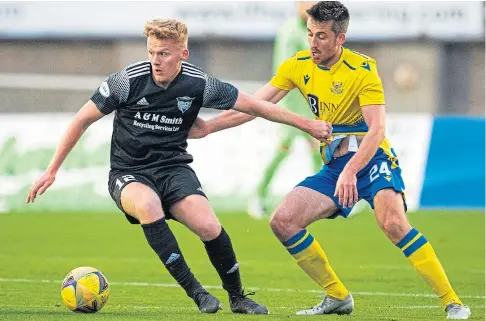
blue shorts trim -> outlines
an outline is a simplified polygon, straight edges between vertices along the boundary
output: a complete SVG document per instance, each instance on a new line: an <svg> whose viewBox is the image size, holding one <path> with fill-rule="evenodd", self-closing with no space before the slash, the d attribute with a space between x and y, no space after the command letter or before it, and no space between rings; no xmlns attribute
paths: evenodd
<svg viewBox="0 0 486 321"><path fill-rule="evenodd" d="M401 174L401 170L398 164L398 160L391 160L389 156L385 154L381 148L380 148L368 164L368 165L358 172L357 177L357 181L358 197L367 201L374 210L373 199L378 191L384 189L391 188L398 192L403 194L404 198L405 210L407 209L405 198L405 186ZM349 160L355 153L349 153L347 155L334 159L328 164L323 166L322 170L318 173L305 179L297 185L309 188L330 197L338 207L339 211L329 218L334 218L338 216L347 217L351 212L352 208L344 208L339 205L338 198L334 197L334 193L337 181L340 174Z"/></svg>

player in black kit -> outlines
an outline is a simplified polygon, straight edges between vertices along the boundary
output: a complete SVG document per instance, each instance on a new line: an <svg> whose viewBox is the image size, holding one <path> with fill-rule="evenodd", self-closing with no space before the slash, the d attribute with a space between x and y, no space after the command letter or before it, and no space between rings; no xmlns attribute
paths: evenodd
<svg viewBox="0 0 486 321"><path fill-rule="evenodd" d="M208 75L199 68L186 62L189 55L187 44L188 37L186 25L176 20L151 20L145 27L149 60L132 64L108 77L76 115L62 139L47 169L32 187L26 201L33 202L37 194L42 195L53 182L63 161L85 131L94 122L114 111L109 180L109 193L131 223L140 224L148 242L171 275L195 302L202 313L216 313L221 307L219 300L206 291L197 280L187 265L176 240L166 221L172 218L183 224L198 236L203 242L211 262L222 280L223 287L228 293L231 310L235 313L254 314L269 314L266 307L253 301L243 291L238 264L229 236L219 222L204 194L196 174L188 164L192 162L192 156L186 152L188 134L192 127L197 131L202 123L197 117L200 108L233 109L299 128L320 140L327 139L331 129L325 122L306 119L270 103L260 100Z"/></svg>

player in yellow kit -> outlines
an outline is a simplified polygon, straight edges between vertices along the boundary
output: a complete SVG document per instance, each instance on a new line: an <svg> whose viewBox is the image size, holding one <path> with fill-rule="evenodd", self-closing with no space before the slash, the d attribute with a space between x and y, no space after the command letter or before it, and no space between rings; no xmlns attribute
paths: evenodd
<svg viewBox="0 0 486 321"><path fill-rule="evenodd" d="M463 304L454 291L431 245L423 235L409 224L406 214L405 190L398 159L385 135L385 102L383 88L374 60L343 47L349 20L349 13L346 7L337 1L321 1L308 10L309 18L307 22L308 39L310 50L299 51L280 66L271 81L255 94L259 98L276 103L290 91L296 88L307 98L310 107L316 118L332 124L332 139L321 144L321 154L325 165L320 172L303 180L285 198L279 206L270 223L273 232L295 259L302 270L327 292L324 300L310 310L298 311L298 315L333 314L350 314L354 308L354 298L336 275L320 245L305 228L319 219L341 216L347 217L355 203L360 199L366 199L374 209L377 222L386 235L403 253L419 274L435 292L450 319L468 319L471 313L469 308ZM228 112L205 124L205 130L210 133L243 123L253 118L234 112Z"/></svg>

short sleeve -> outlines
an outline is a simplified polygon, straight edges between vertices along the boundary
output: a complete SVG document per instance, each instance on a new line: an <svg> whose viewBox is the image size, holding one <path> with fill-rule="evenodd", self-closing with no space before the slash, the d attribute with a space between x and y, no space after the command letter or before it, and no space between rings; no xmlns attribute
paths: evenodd
<svg viewBox="0 0 486 321"><path fill-rule="evenodd" d="M292 76L294 67L295 57L293 57L288 59L278 67L276 72L272 79L271 78L270 84L277 88L284 90L289 91L295 88L296 86L292 80Z"/></svg>
<svg viewBox="0 0 486 321"><path fill-rule="evenodd" d="M203 95L203 102L202 106L207 108L222 109L229 109L233 108L236 102L238 95L238 89L232 85L228 83L220 81L216 78L210 76L206 76L206 82Z"/></svg>
<svg viewBox="0 0 486 321"><path fill-rule="evenodd" d="M373 105L381 105L385 104L385 100L383 86L377 70L376 63L369 61L365 61L361 66L361 68L365 69L367 73L363 79L360 90L358 95L360 104L360 106Z"/></svg>
<svg viewBox="0 0 486 321"><path fill-rule="evenodd" d="M124 69L123 71L112 74L104 80L98 89L92 95L91 99L96 105L101 112L105 114L109 114L118 108L121 104L126 103L129 95L130 89L130 84L127 72Z"/></svg>

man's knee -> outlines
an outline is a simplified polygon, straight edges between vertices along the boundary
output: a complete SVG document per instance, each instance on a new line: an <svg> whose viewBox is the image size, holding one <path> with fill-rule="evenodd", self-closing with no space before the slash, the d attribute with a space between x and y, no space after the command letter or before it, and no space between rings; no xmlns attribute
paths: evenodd
<svg viewBox="0 0 486 321"><path fill-rule="evenodd" d="M149 187L140 183L131 183L122 190L121 199L122 206L125 212L139 220L141 224L148 224L156 221L164 217L161 202L159 196Z"/></svg>
<svg viewBox="0 0 486 321"><path fill-rule="evenodd" d="M290 216L285 208L279 208L275 213L271 219L270 222L270 226L273 232L279 239L286 238L291 231L293 226L292 221Z"/></svg>
<svg viewBox="0 0 486 321"><path fill-rule="evenodd" d="M384 232L392 241L396 242L402 239L409 231L411 227L406 217L404 208L403 199L401 194L391 189L385 189L378 192L374 201L377 220L380 227Z"/></svg>
<svg viewBox="0 0 486 321"><path fill-rule="evenodd" d="M221 231L221 225L216 221L212 221L211 219L211 222L205 222L198 227L197 235L203 240L213 240L215 239L220 235Z"/></svg>
<svg viewBox="0 0 486 321"><path fill-rule="evenodd" d="M135 214L142 224L146 224L151 223L160 219L164 216L163 211L159 200L151 199L140 200L135 206Z"/></svg>
<svg viewBox="0 0 486 321"><path fill-rule="evenodd" d="M159 198L146 197L139 199L133 203L130 210L128 211L124 208L128 215L135 217L141 224L149 224L154 222L164 217L163 210Z"/></svg>
<svg viewBox="0 0 486 321"><path fill-rule="evenodd" d="M218 237L221 232L221 226L207 199L203 196L194 194L185 197L181 200L173 204L170 209L171 213L174 217L174 218L187 227L197 235L204 241L212 240Z"/></svg>
<svg viewBox="0 0 486 321"><path fill-rule="evenodd" d="M410 228L406 219L401 218L398 213L392 213L387 216L382 223L380 227L389 237L393 237L395 239L400 239L404 237L408 232Z"/></svg>

